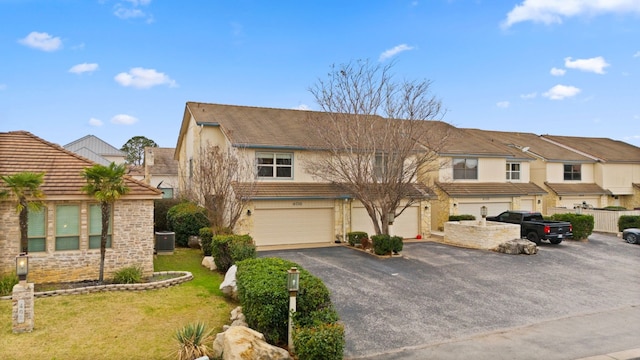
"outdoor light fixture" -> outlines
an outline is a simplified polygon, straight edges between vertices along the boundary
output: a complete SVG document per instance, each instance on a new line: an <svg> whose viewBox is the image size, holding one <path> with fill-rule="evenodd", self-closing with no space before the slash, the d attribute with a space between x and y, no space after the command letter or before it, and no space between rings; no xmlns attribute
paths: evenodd
<svg viewBox="0 0 640 360"><path fill-rule="evenodd" d="M19 279L19 281L26 281L28 272L28 255L24 253L20 253L16 258L16 273Z"/></svg>
<svg viewBox="0 0 640 360"><path fill-rule="evenodd" d="M298 292L299 290L299 276L300 274L296 267L292 267L291 269L287 271L288 273L288 289L290 293L293 292Z"/></svg>
<svg viewBox="0 0 640 360"><path fill-rule="evenodd" d="M249 208L247 211L247 216L251 216L252 214L251 210Z"/></svg>
<svg viewBox="0 0 640 360"><path fill-rule="evenodd" d="M481 209L481 214L482 218L486 218L488 214L488 208L486 206L482 206Z"/></svg>
<svg viewBox="0 0 640 360"><path fill-rule="evenodd" d="M299 279L300 273L296 267L293 267L287 271L287 285L289 293L289 310L288 333L288 346L290 351L293 351L294 347L292 334L293 330L293 326L292 317L296 310L296 296L299 289Z"/></svg>

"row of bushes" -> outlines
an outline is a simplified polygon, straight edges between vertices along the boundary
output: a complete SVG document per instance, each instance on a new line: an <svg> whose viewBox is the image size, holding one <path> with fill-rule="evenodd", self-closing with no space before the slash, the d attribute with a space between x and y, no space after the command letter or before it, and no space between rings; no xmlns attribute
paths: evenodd
<svg viewBox="0 0 640 360"><path fill-rule="evenodd" d="M370 240L368 233L361 231L356 231L347 233L348 242L350 246L360 246L364 249L368 249L371 245L373 252L377 255L387 255L399 253L403 248L403 238L398 236L392 236L384 234L380 235L373 235Z"/></svg>
<svg viewBox="0 0 640 360"><path fill-rule="evenodd" d="M566 221L571 223L573 230L573 239L577 240L581 240L586 239L592 234L594 227L594 218L592 215L569 213L563 213L561 214L554 214L549 217L551 220L560 221Z"/></svg>
<svg viewBox="0 0 640 360"><path fill-rule="evenodd" d="M345 342L344 337L344 328L331 302L329 291L322 281L295 263L290 261L278 258L256 258L241 261L236 264L238 268L236 278L239 300L248 325L252 328L264 334L266 340L272 344L281 345L285 344L288 338L289 298L287 287L287 270L295 266L300 271L299 290L297 297L297 308L294 318L293 340L296 356L301 359L342 359Z"/></svg>
<svg viewBox="0 0 640 360"><path fill-rule="evenodd" d="M624 229L631 228L640 228L640 216L628 215L623 215L619 217L618 224L618 230L622 232Z"/></svg>
<svg viewBox="0 0 640 360"><path fill-rule="evenodd" d="M213 256L218 271L225 272L234 264L242 260L248 259L256 257L256 248L252 237L248 235L214 235L213 230L209 227L200 229L199 234L201 239L202 247L205 256Z"/></svg>

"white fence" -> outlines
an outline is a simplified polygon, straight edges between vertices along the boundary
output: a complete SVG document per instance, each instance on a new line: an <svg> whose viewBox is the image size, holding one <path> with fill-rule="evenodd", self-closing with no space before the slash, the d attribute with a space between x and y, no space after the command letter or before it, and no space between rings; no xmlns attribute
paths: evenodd
<svg viewBox="0 0 640 360"><path fill-rule="evenodd" d="M640 216L640 210L622 211L615 211L592 209L588 209L578 208L574 209L562 208L547 208L547 215L566 213L578 213L590 215L594 217L594 231L599 232L614 233L618 233L618 220L621 215L629 215Z"/></svg>

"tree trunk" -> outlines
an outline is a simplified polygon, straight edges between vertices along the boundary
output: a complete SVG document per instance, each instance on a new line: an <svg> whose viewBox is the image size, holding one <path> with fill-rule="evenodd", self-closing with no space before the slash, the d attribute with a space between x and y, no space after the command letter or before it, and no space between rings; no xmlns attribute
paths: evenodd
<svg viewBox="0 0 640 360"><path fill-rule="evenodd" d="M104 277L104 264L105 260L107 239L108 235L110 212L110 207L108 202L101 202L101 210L102 224L100 246L100 258L99 279L99 283L103 283Z"/></svg>
<svg viewBox="0 0 640 360"><path fill-rule="evenodd" d="M21 208L19 215L20 239L20 253L28 253L28 208L27 206L28 204L26 200L20 200Z"/></svg>

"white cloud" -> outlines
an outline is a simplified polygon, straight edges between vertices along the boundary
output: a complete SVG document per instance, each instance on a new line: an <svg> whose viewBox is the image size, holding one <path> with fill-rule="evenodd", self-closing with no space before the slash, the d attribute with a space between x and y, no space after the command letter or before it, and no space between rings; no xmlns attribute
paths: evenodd
<svg viewBox="0 0 640 360"><path fill-rule="evenodd" d="M638 51L632 56L635 57L640 57L640 51Z"/></svg>
<svg viewBox="0 0 640 360"><path fill-rule="evenodd" d="M127 87L131 86L132 87L141 89L150 88L154 86L166 84L172 87L176 87L177 83L164 73L158 72L154 69L148 69L137 67L132 69L127 73L123 72L116 75L114 79L121 85Z"/></svg>
<svg viewBox="0 0 640 360"><path fill-rule="evenodd" d="M398 54L398 53L414 49L414 47L406 45L407 44L400 44L391 49L389 49L385 51L380 55L379 60L381 62Z"/></svg>
<svg viewBox="0 0 640 360"><path fill-rule="evenodd" d="M500 108L508 108L510 106L510 102L508 101L501 101L497 103L496 102L496 106Z"/></svg>
<svg viewBox="0 0 640 360"><path fill-rule="evenodd" d="M554 76L563 76L566 72L566 70L553 67L550 71L550 74Z"/></svg>
<svg viewBox="0 0 640 360"><path fill-rule="evenodd" d="M32 32L23 39L19 39L19 43L40 50L49 52L59 50L62 46L62 40L58 37L53 37L47 33L36 32Z"/></svg>
<svg viewBox="0 0 640 360"><path fill-rule="evenodd" d="M537 97L537 92L532 92L534 93L522 94L521 93L520 98L525 99L533 99Z"/></svg>
<svg viewBox="0 0 640 360"><path fill-rule="evenodd" d="M69 72L77 74L81 74L87 72L92 72L97 70L98 68L98 64L96 63L81 63L83 64L79 64L75 65L68 70Z"/></svg>
<svg viewBox="0 0 640 360"><path fill-rule="evenodd" d="M311 109L308 105L304 104L301 104L296 107L293 109L300 110L311 110Z"/></svg>
<svg viewBox="0 0 640 360"><path fill-rule="evenodd" d="M114 15L121 19L130 19L141 18L146 19L146 22L149 23L153 22L153 15L150 14L141 9L142 7L147 6L151 3L151 0L124 0L116 4L114 8Z"/></svg>
<svg viewBox="0 0 640 360"><path fill-rule="evenodd" d="M111 122L115 124L126 125L131 125L137 122L139 120L138 119L130 115L124 114L118 114L111 119Z"/></svg>
<svg viewBox="0 0 640 360"><path fill-rule="evenodd" d="M623 14L626 13L633 13L640 14L640 1L634 0L524 0L521 4L517 5L508 13L506 18L501 24L501 28L507 28L519 22L529 21L547 24L558 23L562 23L563 18L567 18L584 15L593 16L609 13Z"/></svg>
<svg viewBox="0 0 640 360"><path fill-rule="evenodd" d="M572 97L576 95L581 92L581 89L573 86L569 86L557 84L542 95L552 100L562 100L568 97Z"/></svg>
<svg viewBox="0 0 640 360"><path fill-rule="evenodd" d="M565 58L565 67L569 68L576 69L587 72L591 72L599 74L605 74L604 68L610 66L602 56L586 59L578 59L574 60L570 57Z"/></svg>
<svg viewBox="0 0 640 360"><path fill-rule="evenodd" d="M89 121L89 125L96 127L99 127L103 125L103 122L100 120L96 118L90 118Z"/></svg>

